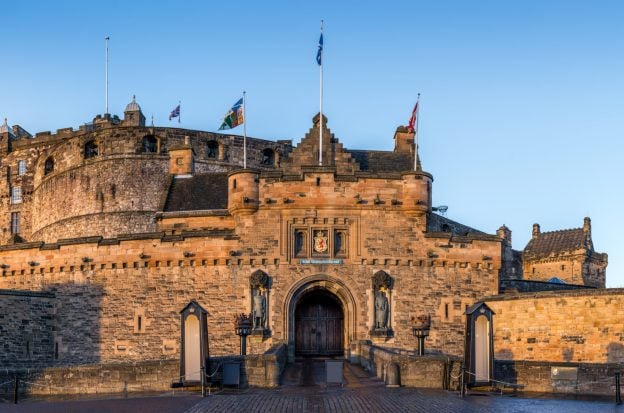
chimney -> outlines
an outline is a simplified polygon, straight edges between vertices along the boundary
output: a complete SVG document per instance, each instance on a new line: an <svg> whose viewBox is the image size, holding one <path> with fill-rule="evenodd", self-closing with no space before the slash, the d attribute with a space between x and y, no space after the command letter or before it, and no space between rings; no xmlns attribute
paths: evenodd
<svg viewBox="0 0 624 413"><path fill-rule="evenodd" d="M534 223L533 225L532 236L533 239L537 238L540 234L540 226L538 223Z"/></svg>
<svg viewBox="0 0 624 413"><path fill-rule="evenodd" d="M512 239L512 232L506 225L502 225L497 231L497 235L504 241L509 245L511 245Z"/></svg>

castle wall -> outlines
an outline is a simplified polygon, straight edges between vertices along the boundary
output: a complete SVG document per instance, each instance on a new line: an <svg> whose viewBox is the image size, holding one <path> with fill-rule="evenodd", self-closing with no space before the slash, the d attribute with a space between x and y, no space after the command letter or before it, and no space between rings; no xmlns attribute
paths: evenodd
<svg viewBox="0 0 624 413"><path fill-rule="evenodd" d="M624 290L620 289L595 290L564 291L506 295L484 300L495 313L493 324L495 358L499 360L518 360L562 362L611 363L624 363Z"/></svg>
<svg viewBox="0 0 624 413"><path fill-rule="evenodd" d="M27 365L33 367L49 365L53 361L54 355L53 335L54 327L54 316L56 300L54 294L48 292L12 291L0 289L0 336L2 344L2 351L0 351L0 364L5 368Z"/></svg>

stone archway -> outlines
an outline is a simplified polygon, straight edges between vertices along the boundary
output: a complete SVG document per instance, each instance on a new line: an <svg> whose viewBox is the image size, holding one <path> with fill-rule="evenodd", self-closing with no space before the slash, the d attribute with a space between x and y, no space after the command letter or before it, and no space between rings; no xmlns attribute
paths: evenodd
<svg viewBox="0 0 624 413"><path fill-rule="evenodd" d="M303 279L294 284L289 291L284 302L284 320L286 335L286 339L288 346L288 358L291 363L295 359L297 335L296 324L296 317L298 305L311 301L313 303L323 301L323 296L326 299L335 301L341 308L342 312L342 333L341 342L342 352L345 356L349 356L349 343L356 338L356 307L354 298L348 288L342 281L326 275L315 275Z"/></svg>

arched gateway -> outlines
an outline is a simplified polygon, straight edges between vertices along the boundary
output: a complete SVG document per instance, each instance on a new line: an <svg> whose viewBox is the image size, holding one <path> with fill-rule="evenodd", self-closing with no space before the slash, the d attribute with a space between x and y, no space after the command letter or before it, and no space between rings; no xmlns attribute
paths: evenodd
<svg viewBox="0 0 624 413"><path fill-rule="evenodd" d="M287 336L289 360L294 360L295 356L338 356L347 355L350 341L356 337L355 302L351 293L343 282L325 275L316 275L300 280L290 290L286 298L284 311Z"/></svg>

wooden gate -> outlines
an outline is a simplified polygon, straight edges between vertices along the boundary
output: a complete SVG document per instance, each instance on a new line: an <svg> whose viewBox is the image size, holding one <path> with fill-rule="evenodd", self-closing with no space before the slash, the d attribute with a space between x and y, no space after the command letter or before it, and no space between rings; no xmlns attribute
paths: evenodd
<svg viewBox="0 0 624 413"><path fill-rule="evenodd" d="M295 329L296 333L295 346L297 355L318 356L331 356L342 355L344 343L343 336L343 311L340 302L331 293L321 292L312 292L303 297L297 306L295 314Z"/></svg>

